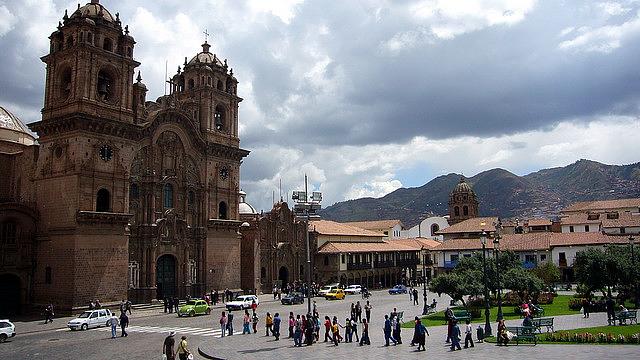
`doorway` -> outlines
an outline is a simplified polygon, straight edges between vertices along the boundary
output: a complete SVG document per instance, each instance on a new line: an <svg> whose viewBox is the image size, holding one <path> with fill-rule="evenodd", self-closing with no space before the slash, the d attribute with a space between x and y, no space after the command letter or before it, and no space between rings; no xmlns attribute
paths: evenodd
<svg viewBox="0 0 640 360"><path fill-rule="evenodd" d="M283 288L287 286L289 279L289 273L288 269L284 266L283 266L279 269L279 273L278 280L280 280L281 284L281 285Z"/></svg>
<svg viewBox="0 0 640 360"><path fill-rule="evenodd" d="M0 318L9 317L20 313L21 307L21 282L18 276L11 274L0 275Z"/></svg>
<svg viewBox="0 0 640 360"><path fill-rule="evenodd" d="M176 258L172 255L167 254L158 258L156 265L156 273L157 295L157 299L163 299L166 297L173 297L177 295L176 288Z"/></svg>

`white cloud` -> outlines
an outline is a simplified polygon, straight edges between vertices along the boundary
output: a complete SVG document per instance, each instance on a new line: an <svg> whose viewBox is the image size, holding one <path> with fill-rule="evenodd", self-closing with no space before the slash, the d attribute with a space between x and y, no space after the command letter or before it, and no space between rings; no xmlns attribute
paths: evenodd
<svg viewBox="0 0 640 360"><path fill-rule="evenodd" d="M280 18L280 20L288 25L295 16L295 7L304 2L304 0L282 0L274 1L254 0L250 0L249 5L250 9L257 13L269 13Z"/></svg>
<svg viewBox="0 0 640 360"><path fill-rule="evenodd" d="M624 7L621 3L615 2L604 2L596 4L598 5L596 6L602 11L608 15L613 16L621 15L629 12L631 9L627 7Z"/></svg>
<svg viewBox="0 0 640 360"><path fill-rule="evenodd" d="M0 8L0 37L4 36L8 32L12 30L17 20L16 16L10 12L6 6L2 5Z"/></svg>
<svg viewBox="0 0 640 360"><path fill-rule="evenodd" d="M640 33L640 11L636 16L628 21L618 25L609 25L593 28L584 27L580 29L580 34L569 40L564 41L559 44L559 48L563 50L570 50L578 52L592 52L609 53L619 48L626 41L637 40L637 37Z"/></svg>

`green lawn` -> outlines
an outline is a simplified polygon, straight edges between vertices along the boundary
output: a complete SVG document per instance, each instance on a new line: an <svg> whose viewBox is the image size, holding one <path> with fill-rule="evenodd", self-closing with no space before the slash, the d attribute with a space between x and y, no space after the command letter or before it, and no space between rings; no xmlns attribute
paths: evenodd
<svg viewBox="0 0 640 360"><path fill-rule="evenodd" d="M545 317L550 317L562 315L566 315L579 314L579 311L570 310L568 304L572 296L568 295L560 295L556 297L555 296L553 304L546 305L542 305L545 311ZM440 326L445 324L444 310L421 318L426 327L434 326ZM520 315L514 312L514 306L503 306L503 315L505 320L516 319L520 319ZM403 323L402 327L407 328L412 328L414 325L411 319L416 315L405 314L404 319L405 323ZM496 321L497 311L497 307L492 307L490 310L490 318L492 323ZM472 323L484 323L484 309L481 312L481 317L473 318Z"/></svg>
<svg viewBox="0 0 640 360"><path fill-rule="evenodd" d="M605 326L585 328L557 331L554 333L557 335L561 333L576 334L590 333L591 334L596 335L600 333L611 334L615 336L622 335L628 337L634 334L640 333L640 325L613 326ZM617 343L607 344L609 343L586 343L550 341L545 340L545 333L543 333L538 335L538 344L558 344L591 345L617 345ZM495 337L490 337L485 339L486 342L495 343ZM632 345L638 345L637 343Z"/></svg>

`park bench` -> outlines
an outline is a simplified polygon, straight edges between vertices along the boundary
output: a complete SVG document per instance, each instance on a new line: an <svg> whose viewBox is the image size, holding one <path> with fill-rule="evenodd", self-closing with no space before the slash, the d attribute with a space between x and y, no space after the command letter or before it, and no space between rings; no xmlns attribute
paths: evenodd
<svg viewBox="0 0 640 360"><path fill-rule="evenodd" d="M637 325L637 310L628 310L626 311L615 312L613 318L614 325L616 320L619 322L619 325L626 324L626 323L628 319L630 324L635 322Z"/></svg>
<svg viewBox="0 0 640 360"><path fill-rule="evenodd" d="M544 317L544 310L545 309L540 306L536 305L532 305L530 308L531 313L533 318L537 318ZM524 316L524 312L523 312L521 307L517 305L514 309L514 312L520 315L521 318L525 317Z"/></svg>
<svg viewBox="0 0 640 360"><path fill-rule="evenodd" d="M455 318L459 323L467 320L471 320L471 314L466 310L456 310L458 311L454 311L454 316Z"/></svg>
<svg viewBox="0 0 640 360"><path fill-rule="evenodd" d="M552 333L553 331L554 333L554 324L553 326L554 318L552 317L550 318L538 318L532 319L532 322L533 326L537 328L540 333L541 333L541 328L545 326L548 333L550 329Z"/></svg>
<svg viewBox="0 0 640 360"><path fill-rule="evenodd" d="M519 342L523 340L527 340L534 343L534 345L537 345L536 327L532 326L518 326L516 327L506 327L507 330L515 335L510 341L510 342L515 340L517 346Z"/></svg>

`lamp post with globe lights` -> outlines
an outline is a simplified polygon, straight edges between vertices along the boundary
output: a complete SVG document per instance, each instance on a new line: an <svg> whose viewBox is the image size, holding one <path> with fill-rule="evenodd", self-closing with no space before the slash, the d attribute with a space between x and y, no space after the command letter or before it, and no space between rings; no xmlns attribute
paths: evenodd
<svg viewBox="0 0 640 360"><path fill-rule="evenodd" d="M483 278L484 286L485 308L485 319L484 336L488 337L492 335L492 332L490 322L490 301L488 288L487 281L486 253L487 233L483 230L481 235L481 239L483 254Z"/></svg>

